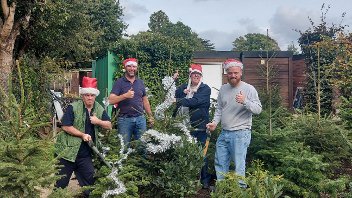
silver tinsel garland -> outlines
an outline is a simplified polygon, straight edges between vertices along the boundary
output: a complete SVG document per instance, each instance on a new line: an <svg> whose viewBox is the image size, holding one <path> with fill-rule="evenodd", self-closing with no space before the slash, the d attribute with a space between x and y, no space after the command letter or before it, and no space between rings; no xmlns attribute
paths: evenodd
<svg viewBox="0 0 352 198"><path fill-rule="evenodd" d="M170 135L162 133L152 129L150 129L144 133L140 140L146 144L146 148L148 152L155 154L164 152L169 149L173 146L180 145L182 146L182 138L174 134ZM117 177L118 173L118 169L122 169L122 161L126 159L133 150L129 148L125 154L123 151L125 146L122 137L119 133L118 136L121 143L120 156L123 156L116 162L111 163L114 165L111 173L107 176L114 181L117 187L114 189L105 191L102 197L105 198L111 195L117 195L126 192L125 186ZM155 117L158 121L165 118L164 112L173 104L175 96L176 86L172 77L166 76L162 81L164 88L167 92L165 101L156 107L155 113ZM175 126L179 128L187 137L187 141L195 143L196 139L191 136L190 132L185 123L189 123L185 120L180 123L175 123ZM155 144L156 141L159 144ZM117 164L118 168L115 168Z"/></svg>
<svg viewBox="0 0 352 198"><path fill-rule="evenodd" d="M173 104L175 97L176 86L173 78L169 76L167 76L162 79L163 88L167 91L166 97L164 102L157 106L155 112L155 116L157 120L160 120L165 118L164 112ZM181 129L187 137L187 140L190 142L194 142L195 140L190 134L190 132L187 127L186 124L187 122L188 124L187 117L184 117L184 121L183 119L181 123L175 123L175 126Z"/></svg>
<svg viewBox="0 0 352 198"><path fill-rule="evenodd" d="M105 198L111 195L117 195L126 192L126 189L124 184L119 180L117 176L118 174L118 169L121 169L122 167L122 161L126 159L130 153L134 151L134 150L129 148L126 153L124 153L124 149L125 147L122 135L118 134L118 137L120 140L121 147L119 153L121 157L118 161L112 163L114 166L111 173L106 177L108 177L112 179L117 187L115 189L111 190L107 190L103 193L102 197ZM116 164L119 167L117 168L116 169Z"/></svg>
<svg viewBox="0 0 352 198"><path fill-rule="evenodd" d="M167 90L166 98L165 96L165 101L157 106L155 112L155 117L157 120L161 120L164 119L164 112L173 104L175 96L176 86L172 77L168 76L167 76L162 79L162 81L163 87L166 92Z"/></svg>
<svg viewBox="0 0 352 198"><path fill-rule="evenodd" d="M158 131L151 129L150 129L145 132L141 138L141 141L146 144L146 150L150 153L157 154L155 153L160 153L164 152L169 149L174 145L178 145L182 143L182 140L180 136L176 136L175 134L170 135L158 132Z"/></svg>

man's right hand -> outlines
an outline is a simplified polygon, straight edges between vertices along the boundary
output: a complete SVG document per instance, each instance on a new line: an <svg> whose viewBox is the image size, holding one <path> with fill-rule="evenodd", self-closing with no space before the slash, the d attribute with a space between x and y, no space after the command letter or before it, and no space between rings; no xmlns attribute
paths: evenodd
<svg viewBox="0 0 352 198"><path fill-rule="evenodd" d="M214 122L210 122L212 123L208 123L206 126L208 130L209 128L209 131L213 132L216 128L217 124Z"/></svg>
<svg viewBox="0 0 352 198"><path fill-rule="evenodd" d="M174 72L173 78L174 80L178 79L179 75L178 70L176 70L175 74Z"/></svg>
<svg viewBox="0 0 352 198"><path fill-rule="evenodd" d="M88 134L83 134L81 138L82 138L83 141L87 142L92 140L91 136Z"/></svg>
<svg viewBox="0 0 352 198"><path fill-rule="evenodd" d="M134 97L134 93L133 88L132 88L127 91L129 92L124 93L124 96L127 98L133 98Z"/></svg>

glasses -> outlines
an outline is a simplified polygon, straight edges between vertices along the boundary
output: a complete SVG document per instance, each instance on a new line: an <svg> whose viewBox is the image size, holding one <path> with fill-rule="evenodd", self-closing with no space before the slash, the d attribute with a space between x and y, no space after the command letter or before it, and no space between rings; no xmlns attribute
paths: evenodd
<svg viewBox="0 0 352 198"><path fill-rule="evenodd" d="M202 76L200 73L194 72L192 73L191 74L191 75L196 76Z"/></svg>

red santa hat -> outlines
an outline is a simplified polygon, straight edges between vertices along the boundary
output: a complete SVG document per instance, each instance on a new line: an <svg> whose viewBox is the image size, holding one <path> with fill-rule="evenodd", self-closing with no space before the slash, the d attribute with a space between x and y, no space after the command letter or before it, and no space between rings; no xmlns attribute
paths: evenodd
<svg viewBox="0 0 352 198"><path fill-rule="evenodd" d="M134 66L138 66L138 60L135 58L128 58L124 60L123 63L124 66L130 65Z"/></svg>
<svg viewBox="0 0 352 198"><path fill-rule="evenodd" d="M223 69L227 70L228 68L236 66L241 68L242 70L243 68L243 63L241 61L234 59L228 59L222 64L223 68Z"/></svg>
<svg viewBox="0 0 352 198"><path fill-rule="evenodd" d="M202 75L203 74L202 71L202 66L199 64L191 64L189 69L189 73L191 74L195 72L201 74Z"/></svg>
<svg viewBox="0 0 352 198"><path fill-rule="evenodd" d="M198 84L199 85L196 85L195 89L194 87L195 92L197 91L199 87L202 82L202 66L199 64L191 64L189 70L189 79L188 84L186 89L188 89L189 90L191 86L191 74L193 73L197 73L201 74L200 80Z"/></svg>
<svg viewBox="0 0 352 198"><path fill-rule="evenodd" d="M92 78L84 76L82 82L82 86L79 91L80 95L87 94L93 94L97 96L98 96L100 92L97 88L97 80L96 78Z"/></svg>

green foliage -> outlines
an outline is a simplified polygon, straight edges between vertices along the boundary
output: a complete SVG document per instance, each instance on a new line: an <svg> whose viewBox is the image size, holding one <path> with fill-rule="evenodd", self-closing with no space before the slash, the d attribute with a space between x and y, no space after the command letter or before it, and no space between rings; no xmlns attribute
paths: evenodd
<svg viewBox="0 0 352 198"><path fill-rule="evenodd" d="M243 36L241 36L235 39L232 44L233 44L233 49L231 50L238 51L279 51L280 49L278 45L277 41L276 41L270 37L263 34L257 33L250 33Z"/></svg>
<svg viewBox="0 0 352 198"><path fill-rule="evenodd" d="M23 86L23 90L27 101L26 105L33 107L34 111L38 107L48 107L51 100L48 93L49 85L50 81L54 78L59 80L59 74L60 70L58 65L57 65L50 59L46 58L42 60L38 60L34 55L30 54L26 54L18 61L18 65L21 70L14 70L12 76L13 92L18 100L21 96L21 91ZM49 76L51 72L56 72L54 77ZM22 74L19 77L19 71ZM21 83L24 85L20 85Z"/></svg>
<svg viewBox="0 0 352 198"><path fill-rule="evenodd" d="M184 79L188 78L188 68L191 61L192 49L188 43L182 40L172 39L159 33L143 32L133 36L132 36L130 40L124 40L116 51L124 53L119 56L126 58L131 56L138 58L139 63L138 74L139 78L143 79L146 85L149 89L148 93L153 96L149 99L153 108L165 98L160 98L157 96L165 96L161 79L163 76L171 76L178 69L181 75L180 80L184 81ZM122 70L122 65L118 65L121 69L116 75L116 77L120 77L123 75ZM156 78L158 75L160 78Z"/></svg>
<svg viewBox="0 0 352 198"><path fill-rule="evenodd" d="M342 124L338 121L334 120L330 117L322 118L319 120L317 119L317 115L311 114L301 115L296 115L289 125L296 132L295 139L300 142L302 142L306 145L310 147L314 152L320 154L324 156L324 160L330 163L333 162L338 162L344 159L351 159L352 143L352 133L350 130L346 130Z"/></svg>
<svg viewBox="0 0 352 198"><path fill-rule="evenodd" d="M352 128L352 97L349 99L342 97L342 103L340 109L340 114L341 118L345 121L348 128L349 129L351 130Z"/></svg>
<svg viewBox="0 0 352 198"><path fill-rule="evenodd" d="M154 129L167 134L173 134L183 136L183 140L181 145L175 146L165 152L153 154L146 151L140 141L135 141L131 143L131 147L136 149L135 152L131 153L125 161L123 161L122 166L118 171L118 179L123 182L126 187L127 192L114 196L117 197L184 197L195 194L199 184L200 171L203 164L202 148L197 144L186 141L183 132L173 126L175 120L169 119L169 114L165 120L157 120ZM104 166L99 169L96 177L98 178L91 195L94 197L100 197L106 190L115 188L115 185L111 179L106 177L111 172ZM109 146L110 150L106 158L109 161L115 161L122 156L119 156L120 144L118 138L112 133L102 139L103 146Z"/></svg>
<svg viewBox="0 0 352 198"><path fill-rule="evenodd" d="M249 170L248 175L245 179L237 175L233 172L230 172L225 175L225 179L217 182L216 185L216 192L211 193L211 197L216 198L224 198L222 197L229 198L233 197L244 198L276 198L280 197L282 193L283 185L282 180L283 180L282 176L273 176L267 171L263 169L263 165L260 161L255 161L252 165L254 166ZM239 180L244 180L249 187L245 189L239 187Z"/></svg>
<svg viewBox="0 0 352 198"><path fill-rule="evenodd" d="M306 30L305 32L299 31L301 35L298 41L304 55L307 66L307 77L308 75L305 97L305 102L308 106L310 110L320 113L320 107L322 113L329 115L332 111L332 99L333 99L331 83L328 81L331 76L331 67L339 51L334 49L334 43L335 38L339 32L343 32L345 26L332 24L331 26L328 26L326 20L326 15L330 7L329 5L324 12L325 7L324 3L321 9L322 12L320 24L315 25L311 18L310 21L312 27ZM342 18L345 16L342 13Z"/></svg>
<svg viewBox="0 0 352 198"><path fill-rule="evenodd" d="M48 139L40 139L39 132L46 126L50 126L50 123L43 121L45 118L45 110L39 106L35 109L29 105L30 101L25 98L24 91L20 83L21 94L19 100L11 93L6 95L1 88L1 97L3 101L0 105L1 110L0 114L0 191L2 196L7 197L39 197L40 188L49 187L57 178L54 173L56 173L56 163L57 161L54 157L54 148L52 140ZM19 76L21 75L20 71Z"/></svg>
<svg viewBox="0 0 352 198"><path fill-rule="evenodd" d="M170 37L171 40L176 38L178 39L176 40L181 39L185 41L192 46L192 48L199 51L200 50L214 50L214 44L207 40L200 38L196 33L192 31L190 27L186 25L179 21L175 23L175 24L170 21L167 15L163 11L159 10L158 12L153 13L150 17L150 21L148 25L151 31L152 32L156 33L160 33L166 36Z"/></svg>
<svg viewBox="0 0 352 198"><path fill-rule="evenodd" d="M285 179L284 192L297 196L302 196L308 193L312 196L319 191L317 184L321 182L325 177L323 173L328 165L322 162L322 156L313 153L301 143L295 142L291 140L291 137L294 133L286 131L279 132L275 130L273 135L261 134L253 133L253 143L252 141L253 148L250 148L254 159L259 159L265 162L266 169L274 174L283 175Z"/></svg>
<svg viewBox="0 0 352 198"><path fill-rule="evenodd" d="M113 197L139 197L139 187L148 184L148 177L143 169L139 167L139 163L143 163L143 156L137 152L129 155L126 161L122 161L122 169L118 168L118 175L119 180L123 182L126 187L126 192L122 194L116 195ZM97 179L93 187L93 191L91 192L90 197L101 197L103 193L107 190L111 190L117 188L115 183L110 177L106 177L112 172L109 168L100 163L96 165L98 171L95 176ZM110 149L106 156L106 160L111 162L115 162L119 160L122 156L120 156L120 151L121 147L119 138L116 137L116 131L114 130L100 138L103 146ZM132 145L133 146L137 142L133 142Z"/></svg>
<svg viewBox="0 0 352 198"><path fill-rule="evenodd" d="M59 189L54 189L52 193L49 196L48 194L48 198L70 198L75 197L75 194L76 196L78 192L69 192L71 191L67 188L61 189L63 188L57 188Z"/></svg>
<svg viewBox="0 0 352 198"><path fill-rule="evenodd" d="M330 79L330 83L335 86L338 87L340 92L341 96L346 97L348 98L351 94L352 90L352 68L351 70L352 64L352 36L351 32L350 34L339 33L334 41L329 43L337 53L336 59L332 65L333 78Z"/></svg>
<svg viewBox="0 0 352 198"><path fill-rule="evenodd" d="M100 54L105 52L114 45L116 41L122 37L122 32L128 27L121 21L122 9L117 1L112 0L94 1L69 1L63 0L53 1L51 0L46 2L42 9L33 14L33 22L26 32L21 35L22 41L18 47L22 50L35 52L37 56L46 56L73 61L79 61L90 60Z"/></svg>
<svg viewBox="0 0 352 198"><path fill-rule="evenodd" d="M299 54L299 50L298 49L294 44L293 41L292 43L288 45L287 50L288 51L294 52L293 53L293 55L298 55Z"/></svg>
<svg viewBox="0 0 352 198"><path fill-rule="evenodd" d="M172 23L169 21L169 17L161 10L158 11L153 13L150 17L150 22L148 24L149 27L152 32L160 32L163 27L169 23Z"/></svg>
<svg viewBox="0 0 352 198"><path fill-rule="evenodd" d="M321 192L328 194L334 194L343 192L346 187L346 183L344 179L329 179L334 171L340 167L340 161L351 159L351 147L350 132L344 129L342 125L338 122L334 121L330 118L324 118L318 121L316 115L308 114L289 116L281 116L286 112L278 113L273 122L274 130L272 135L268 135L268 125L266 119L266 111L263 111L261 115L254 118L254 122L252 136L252 142L249 148L248 155L252 159L259 159L263 161L267 170L275 174L284 175L284 193L292 196L316 197Z"/></svg>

